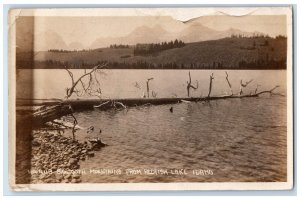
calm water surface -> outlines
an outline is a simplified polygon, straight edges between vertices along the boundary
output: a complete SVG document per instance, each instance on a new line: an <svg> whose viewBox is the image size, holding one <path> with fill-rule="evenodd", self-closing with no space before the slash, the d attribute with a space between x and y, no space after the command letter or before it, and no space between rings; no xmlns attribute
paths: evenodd
<svg viewBox="0 0 300 200"><path fill-rule="evenodd" d="M122 169L122 175L97 175L88 173L82 177L84 182L157 182L240 181L286 181L286 147L287 128L286 111L286 97L265 95L257 98L220 100L216 101L192 103L184 103L172 105L174 112L169 111L171 105L167 105L131 108L119 111L114 110L104 111L94 110L81 112L75 114L81 127L95 126L95 130L91 137L101 137L103 141L109 145L97 152L94 157L80 163L82 169ZM184 70L177 71L167 70L110 70L99 76L103 97L110 98L141 97L145 89L145 79L154 77L149 88L158 93L158 97L186 96L186 82L188 78L188 71ZM34 70L34 82L35 86L33 97L38 98L63 98L65 89L71 83L68 74L63 70ZM272 88L276 85L280 85L279 92L286 94L286 71L227 71L235 92L238 91L240 78L246 81L254 79L245 92L255 91L257 83L261 85L260 90ZM203 96L207 95L209 80L209 74L214 73L213 91L212 95L224 94L229 92L228 86L225 80L225 72L220 70L213 71L205 70L191 71L193 83L198 79L199 89L192 92L193 96ZM126 175L126 169L186 169L189 173L185 175ZM25 75L28 71L20 71L18 82L24 87L21 94L25 97L30 94L25 87L28 82ZM199 169L214 171L213 175L201 176L192 175L191 171ZM76 134L77 139L82 141L89 137L85 130L78 130ZM77 77L82 74L82 70L73 70ZM134 86L136 82L140 85L140 89ZM98 134L101 128L102 133Z"/></svg>
<svg viewBox="0 0 300 200"><path fill-rule="evenodd" d="M141 98L146 91L146 80L149 78L154 78L150 83L150 91L156 92L158 98L163 97L172 97L176 95L180 97L187 97L186 87L188 79L188 70L103 70L96 76L99 81L102 93L102 98ZM66 88L71 86L71 79L66 70L58 69L37 69L33 70L19 70L17 74L18 96L22 98L63 98L66 94ZM245 93L253 92L258 84L260 85L259 90L268 90L272 88L276 85L280 86L277 92L285 93L286 89L286 70L228 70L229 78L235 93L239 91L240 80L247 81L253 80L245 90ZM202 96L207 96L209 85L209 77L213 72L214 76L211 95L223 95L230 92L226 79L226 75L224 70L191 70L192 83L195 87L198 80L199 89L195 90L191 90L191 96L197 97ZM74 75L74 81L84 73L84 70L80 69L71 70ZM72 98L96 98L86 96L80 97L75 96ZM97 85L92 85L93 89L97 89ZM90 78L86 77L85 82Z"/></svg>
<svg viewBox="0 0 300 200"><path fill-rule="evenodd" d="M286 112L286 105L285 98L279 97L263 97L255 99L242 99L213 101L204 103L178 104L174 105L174 113L169 112L170 105L135 108L131 108L126 111L108 111L104 112L96 110L77 114L78 122L87 126L94 126L96 131L102 129L101 137L109 146L96 153L95 157L81 163L81 169L120 169L124 172L128 169L186 169L190 171L197 169L209 169L213 171L214 176L196 176L191 173L185 176L165 175L157 176L141 175L129 176L125 174L121 175L95 175L87 173L83 178L85 182L154 182L161 181L165 182L174 181L285 181L286 175ZM80 141L89 136L84 130L77 133L77 137Z"/></svg>

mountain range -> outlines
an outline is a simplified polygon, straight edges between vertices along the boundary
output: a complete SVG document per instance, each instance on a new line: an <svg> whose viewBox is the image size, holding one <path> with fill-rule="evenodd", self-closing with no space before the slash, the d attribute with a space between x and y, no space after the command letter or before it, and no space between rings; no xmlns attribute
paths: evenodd
<svg viewBox="0 0 300 200"><path fill-rule="evenodd" d="M171 32L174 30L166 30L158 25L151 27L145 25L138 27L131 32L127 35L120 37L101 37L97 38L90 44L83 44L77 41L67 44L61 36L57 32L51 31L42 32L30 37L34 37L34 51L46 51L50 49L78 50L85 49L94 49L103 47L107 47L112 44L123 44L134 45L138 43L158 43L177 39L181 40L186 43L198 42L202 41L213 40L229 37L233 34L238 35L250 36L256 34L262 34L257 32L247 32L236 29L230 29L222 31L215 30L207 27L199 23L193 23L186 26L183 30L175 32ZM26 40L17 40L17 43L20 50L25 46L22 42L26 42Z"/></svg>
<svg viewBox="0 0 300 200"><path fill-rule="evenodd" d="M189 43L210 40L214 40L229 37L233 34L237 35L239 34L247 36L250 36L259 33L255 32L246 32L236 29L230 29L223 31L219 31L206 27L199 23L196 23L191 25L179 32L171 32L164 29L161 26L157 25L153 27L143 26L137 28L127 35L122 37L114 38L113 37L101 38L96 39L90 46L89 48L93 49L101 47L106 47L112 44L125 44L134 45L138 43L156 43L174 40L177 39L181 40L186 43Z"/></svg>

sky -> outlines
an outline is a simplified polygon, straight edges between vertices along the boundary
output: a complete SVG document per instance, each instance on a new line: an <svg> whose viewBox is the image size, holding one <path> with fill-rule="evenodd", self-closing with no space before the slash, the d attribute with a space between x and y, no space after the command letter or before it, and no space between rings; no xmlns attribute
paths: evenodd
<svg viewBox="0 0 300 200"><path fill-rule="evenodd" d="M239 29L243 31L250 32L254 32L256 31L268 34L271 36L282 35L286 35L287 28L286 25L286 18L287 17L278 15L279 16L267 16L252 15L248 16L237 17L229 16L204 16L197 19L197 21L206 26L217 30L225 30L231 28Z"/></svg>
<svg viewBox="0 0 300 200"><path fill-rule="evenodd" d="M20 17L17 21L17 46L21 49L32 49L32 43L36 51L47 50L50 48L67 49L76 49L102 47L122 41L129 44L134 43L134 41L130 43L125 39L116 39L119 37L124 37L129 39L128 35L132 32L140 27L154 27L157 36L152 35L155 33L143 32L139 36L144 40L138 42L160 42L158 37L161 35L157 27L159 26L170 34L163 39L164 41L171 37L170 35L180 36L183 31L196 24L200 24L214 30L223 31L230 29L237 29L246 32L258 32L267 34L273 37L279 35L287 35L286 15L266 15L262 16L256 15L237 16L219 15L213 15L211 16L204 16L193 18L188 21L181 21L170 16L81 16L48 16ZM148 41L143 39L148 37ZM100 45L97 41L101 41ZM206 35L202 33L201 36ZM136 35L132 37L136 38Z"/></svg>
<svg viewBox="0 0 300 200"><path fill-rule="evenodd" d="M184 23L171 17L166 16L148 17L135 17L137 16L129 17L35 17L34 28L36 34L49 30L58 33L64 40L68 44L75 42L80 42L86 44L90 44L99 37L114 37L125 36L138 27L143 26L147 26L151 27L158 25L170 32L179 32L188 26L193 23L200 23L203 25L216 30L226 30L231 28L238 29L249 32L260 32L274 36L281 34L282 35L286 35L286 16L251 16L234 17L230 16L204 16L191 20L187 23Z"/></svg>

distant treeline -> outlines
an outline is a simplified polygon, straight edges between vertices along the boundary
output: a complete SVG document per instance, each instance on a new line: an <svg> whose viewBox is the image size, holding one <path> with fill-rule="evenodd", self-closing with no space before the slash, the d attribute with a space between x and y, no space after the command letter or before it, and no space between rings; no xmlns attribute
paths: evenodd
<svg viewBox="0 0 300 200"><path fill-rule="evenodd" d="M245 61L243 60L239 62L238 66L224 66L222 62L202 63L193 63L187 64L171 62L167 63L151 63L144 61L138 61L134 63L119 62L115 62L99 61L96 63L85 63L87 62L73 63L52 60L40 61L36 61L32 63L27 62L27 63L22 62L22 64L17 63L18 68L31 68L33 67L39 69L64 69L66 65L70 68L75 69L93 68L96 64L108 63L107 69L250 69L248 70L255 69L286 69L286 60L284 59L279 60L271 59L261 59L253 61Z"/></svg>
<svg viewBox="0 0 300 200"><path fill-rule="evenodd" d="M147 55L159 52L165 50L176 48L180 48L186 45L185 44L183 41L175 39L177 40L174 41L158 43L140 44L135 45L133 53L135 54L133 55Z"/></svg>
<svg viewBox="0 0 300 200"><path fill-rule="evenodd" d="M257 69L261 68L266 69L286 69L286 61L285 59L275 60L273 59L267 60L260 59L258 60L247 62L243 60L239 62L239 68L242 69Z"/></svg>
<svg viewBox="0 0 300 200"><path fill-rule="evenodd" d="M87 52L96 51L93 49L87 49L75 50L71 50L57 49L49 49L48 52L62 53L66 53L79 52Z"/></svg>
<svg viewBox="0 0 300 200"><path fill-rule="evenodd" d="M249 36L250 35L238 34L233 34L232 33L231 38L253 38L251 39L263 38L270 39L268 38L279 39L287 39L287 37L283 35L278 35L274 37L270 37L268 34L256 33L258 34L254 34Z"/></svg>
<svg viewBox="0 0 300 200"><path fill-rule="evenodd" d="M112 69L262 69L286 69L287 47L287 38L284 36L271 37L267 36L255 36L247 37L240 35L232 37L243 37L241 38L225 38L216 40L185 44L181 41L177 40L168 42L143 44L129 46L122 44L114 44L109 48L103 48L91 50L72 51L55 49L51 49L47 52L40 52L36 53L30 52L17 52L16 60L17 64L17 68L25 68L30 69L34 68L47 69L57 69L66 67L75 69L86 68L90 68L99 63L105 62L108 63L107 68Z"/></svg>
<svg viewBox="0 0 300 200"><path fill-rule="evenodd" d="M113 44L108 47L110 48L115 48L113 49L122 48L130 48L130 46L128 45L118 44L120 45L114 44Z"/></svg>

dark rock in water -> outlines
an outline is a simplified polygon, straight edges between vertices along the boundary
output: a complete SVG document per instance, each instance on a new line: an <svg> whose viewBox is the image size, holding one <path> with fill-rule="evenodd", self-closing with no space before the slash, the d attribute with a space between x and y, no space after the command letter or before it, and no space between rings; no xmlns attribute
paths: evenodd
<svg viewBox="0 0 300 200"><path fill-rule="evenodd" d="M173 107L171 107L170 110L171 114L173 111Z"/></svg>
<svg viewBox="0 0 300 200"><path fill-rule="evenodd" d="M103 147L107 146L108 145L104 143L100 140L102 139L96 138L98 139L90 139L89 141L90 143L92 148L90 149L95 150L99 150Z"/></svg>

